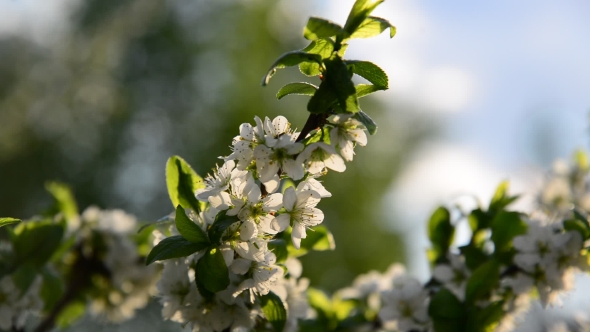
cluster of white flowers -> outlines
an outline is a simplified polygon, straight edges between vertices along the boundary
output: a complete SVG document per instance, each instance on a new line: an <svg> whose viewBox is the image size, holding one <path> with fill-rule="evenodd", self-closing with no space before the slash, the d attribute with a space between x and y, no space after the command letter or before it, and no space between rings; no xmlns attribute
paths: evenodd
<svg viewBox="0 0 590 332"><path fill-rule="evenodd" d="M461 301L465 301L465 291L467 283L471 274L471 272L465 264L463 256L452 254L448 254L449 264L439 264L435 266L432 273L434 279L441 283L446 288L450 291Z"/></svg>
<svg viewBox="0 0 590 332"><path fill-rule="evenodd" d="M564 231L560 224L543 224L539 221L529 220L527 234L515 237L512 244L517 252L513 261L520 271L514 276L504 280L505 285L509 287L517 294L529 293L534 285L538 292L543 307L556 302L560 293L571 290L573 286L574 272L586 268L586 261L580 253L583 246L583 239L578 231Z"/></svg>
<svg viewBox="0 0 590 332"><path fill-rule="evenodd" d="M401 264L393 264L383 273L372 271L358 276L351 287L345 288L336 292L335 297L345 300L352 299L362 302L362 306L377 314L380 321L380 331L426 331L430 329L431 323L428 315L429 293L418 280L408 275ZM363 330L375 330L375 324L368 322Z"/></svg>
<svg viewBox="0 0 590 332"><path fill-rule="evenodd" d="M135 310L145 307L150 299L156 293L156 283L158 279L158 269L154 266L146 267L138 252L137 245L131 238L137 232L137 222L135 217L120 210L101 210L96 207L88 207L81 216L81 225L76 237L84 255L98 258L109 272L101 278L94 278L94 285L100 289L89 294L89 310L95 316L106 319L111 322L120 322L133 317ZM101 244L96 246L98 240Z"/></svg>
<svg viewBox="0 0 590 332"><path fill-rule="evenodd" d="M23 328L28 318L32 315L38 316L43 308L43 302L40 296L40 292L42 281L41 277L37 276L23 295L21 291L16 285L12 275L8 275L0 278L0 330L11 330L12 328L19 329Z"/></svg>
<svg viewBox="0 0 590 332"><path fill-rule="evenodd" d="M282 299L287 310L287 331L297 331L297 319L308 317L308 308L305 293L308 283L306 279L298 279L301 269L297 261L292 259L279 264L275 255L269 248L269 243L281 232L290 232L292 243L296 249L300 249L302 240L306 238L308 228L319 225L324 219L324 213L316 207L320 199L331 195L316 178L326 174L328 168L342 173L346 168L343 157L347 160L352 160L354 144L366 145L366 137L361 124L348 116L337 116L325 126L331 128L330 137L297 141L300 133L293 130L285 117L279 115L275 120L255 118L256 125L242 124L239 129L239 135L234 138L230 155L224 158L224 163L205 178L206 186L195 193L197 199L209 204L199 215L187 210L189 218L206 231L214 221L217 214L223 212L227 216L235 216L238 220L224 231L223 240L219 248L222 253L230 275L230 287L215 294L213 301L206 301L198 291L195 281L195 266L203 253L194 254L185 258L166 261L162 277L158 284L164 318L184 323L191 323L194 331L245 331L252 328L262 313L256 297L267 294L271 291ZM286 179L297 183L279 192L281 181ZM178 234L173 225L170 232ZM319 130L315 135L320 135L325 130Z"/></svg>

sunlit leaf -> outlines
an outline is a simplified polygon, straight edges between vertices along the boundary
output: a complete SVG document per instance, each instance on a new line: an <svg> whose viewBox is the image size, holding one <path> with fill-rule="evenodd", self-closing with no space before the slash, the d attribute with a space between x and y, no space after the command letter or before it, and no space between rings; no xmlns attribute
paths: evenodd
<svg viewBox="0 0 590 332"><path fill-rule="evenodd" d="M301 247L310 250L321 251L330 250L334 250L336 245L332 234L324 225L320 225L312 228L307 231L307 237L301 240Z"/></svg>
<svg viewBox="0 0 590 332"><path fill-rule="evenodd" d="M304 62L315 62L321 65L322 63L322 57L317 54L313 54L300 51L293 51L284 54L275 61L271 66L267 73L264 77L262 83L263 86L267 85L272 76L275 74L277 69L293 66L300 64Z"/></svg>
<svg viewBox="0 0 590 332"><path fill-rule="evenodd" d="M290 83L284 86L280 89L276 95L277 99L281 99L288 95L302 95L313 96L318 88L318 87L312 84L304 82L299 82L295 83Z"/></svg>
<svg viewBox="0 0 590 332"><path fill-rule="evenodd" d="M62 183L56 182L47 182L45 185L46 190L53 196L56 202L56 207L59 212L63 213L67 220L72 220L78 218L78 208L74 196L70 187Z"/></svg>
<svg viewBox="0 0 590 332"><path fill-rule="evenodd" d="M14 218L6 217L2 218L0 218L0 227L1 227L9 225L20 223L22 220Z"/></svg>
<svg viewBox="0 0 590 332"><path fill-rule="evenodd" d="M329 37L334 36L340 32L342 28L341 26L335 23L325 19L316 17L310 17L307 24L304 29L304 37L309 40L315 40L319 38L325 38Z"/></svg>
<svg viewBox="0 0 590 332"><path fill-rule="evenodd" d="M172 203L175 209L179 205L186 209L191 209L197 213L200 211L200 205L195 195L195 191L205 187L203 180L191 167L185 160L178 156L173 156L168 159L166 166L166 180L168 192Z"/></svg>
<svg viewBox="0 0 590 332"><path fill-rule="evenodd" d="M349 37L350 39L361 38L368 38L379 35L385 30L389 28L390 30L390 38L394 37L396 33L396 28L389 21L382 18L370 16L364 20L353 34Z"/></svg>
<svg viewBox="0 0 590 332"><path fill-rule="evenodd" d="M356 89L357 97L360 98L368 95L378 91L386 90L386 88L380 86L365 84L359 84L354 88Z"/></svg>
<svg viewBox="0 0 590 332"><path fill-rule="evenodd" d="M345 40L347 38L354 33L370 14L383 0L357 0L353 6L352 10L350 12L344 27L343 30L343 36Z"/></svg>
<svg viewBox="0 0 590 332"><path fill-rule="evenodd" d="M372 62L366 61L346 60L347 65L353 73L358 75L364 78L370 82L374 85L383 89L384 90L388 89L388 78L385 72L378 66Z"/></svg>
<svg viewBox="0 0 590 332"><path fill-rule="evenodd" d="M331 57L334 50L334 43L331 39L325 38L321 38L313 41L305 48L301 51L305 52L319 55L323 59L327 59ZM322 64L315 61L306 61L299 64L299 68L302 73L307 76L315 76L320 75L323 69ZM342 47L340 52L344 52L346 48Z"/></svg>
<svg viewBox="0 0 590 332"><path fill-rule="evenodd" d="M69 326L82 317L86 311L86 303L80 300L72 303L66 306L59 314L56 320L56 324L61 330Z"/></svg>

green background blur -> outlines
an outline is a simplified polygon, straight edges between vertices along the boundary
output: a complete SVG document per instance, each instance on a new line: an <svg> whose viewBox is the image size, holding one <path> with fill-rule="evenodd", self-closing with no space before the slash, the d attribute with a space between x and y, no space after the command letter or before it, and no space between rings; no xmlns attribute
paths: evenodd
<svg viewBox="0 0 590 332"><path fill-rule="evenodd" d="M219 161L218 156L230 154L229 146L241 123L253 121L253 116L286 116L295 127L301 128L307 116L305 97L289 97L277 102L274 94L286 82L307 79L295 69L281 70L266 89L260 86L261 78L273 60L283 53L306 46L301 34L305 19L295 21L272 1L232 1L94 0L77 7L71 19L71 28L50 42L41 44L16 36L0 39L0 155L0 215L26 218L41 211L51 203L42 186L46 180L59 180L71 185L82 209L92 204L105 208L122 208L136 215L143 221L153 221L172 211L166 190L164 169L167 157L177 154L186 159L200 175L204 175ZM319 206L326 214L324 223L334 234L337 249L332 252L314 252L303 258L305 276L310 278L312 285L331 291L349 284L356 275L372 269L384 270L391 262L404 260L404 249L400 238L383 227L382 197L413 149L427 136L436 133L436 124L414 116L414 105L394 104L385 108L370 97L362 99L362 107L381 126L366 148L358 148L356 158L342 174L332 172L323 180L333 197L322 201ZM120 329L147 330L177 329L176 324L160 324L158 305L152 304L141 316Z"/></svg>

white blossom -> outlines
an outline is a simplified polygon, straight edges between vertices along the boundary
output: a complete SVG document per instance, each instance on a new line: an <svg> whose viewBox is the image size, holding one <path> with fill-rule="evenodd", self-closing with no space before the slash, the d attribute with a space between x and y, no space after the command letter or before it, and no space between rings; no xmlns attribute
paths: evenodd
<svg viewBox="0 0 590 332"><path fill-rule="evenodd" d="M217 166L213 173L206 176L204 180L205 184L205 188L200 189L196 191L196 197L201 200L207 200L211 196L219 194L219 193L228 189L232 178L232 174L235 167L235 162L232 160L227 160L221 167Z"/></svg>
<svg viewBox="0 0 590 332"><path fill-rule="evenodd" d="M341 156L347 161L352 161L354 154L354 147L355 143L365 147L367 143L367 137L365 132L361 127L362 125L357 121L351 118L349 114L339 115L334 117L333 123L334 127L330 132L330 137L331 145L335 147L339 151Z"/></svg>
<svg viewBox="0 0 590 332"><path fill-rule="evenodd" d="M297 191L300 192L307 190L312 190L316 192L320 195L321 198L325 198L330 197L332 196L330 192L328 192L322 184L317 180L313 177L308 177L308 178L300 182L297 187Z"/></svg>
<svg viewBox="0 0 590 332"><path fill-rule="evenodd" d="M234 294L235 297L247 289L254 293L260 295L266 295L270 291L270 287L276 283L279 278L283 276L283 269L275 264L276 262L276 256L271 252L267 252L264 261L252 261L249 266L249 270L247 272L251 273L252 277L243 281L238 287Z"/></svg>
<svg viewBox="0 0 590 332"><path fill-rule="evenodd" d="M277 231L284 231L292 222L292 231L291 235L294 247L298 249L300 248L301 239L306 238L306 228L320 224L324 218L323 212L315 207L320 202L320 195L316 192L312 190L297 191L290 186L284 193L283 198L283 206L287 212L276 216L272 223L273 228Z"/></svg>
<svg viewBox="0 0 590 332"><path fill-rule="evenodd" d="M544 307L557 301L559 293L573 289L573 270L586 263L580 257L580 251L582 247L582 238L578 232L563 232L556 224L542 225L537 222L530 221L527 233L514 238L513 243L517 253L514 258L514 263L523 271L505 283L517 293L525 292L533 283L537 289L541 302Z"/></svg>
<svg viewBox="0 0 590 332"><path fill-rule="evenodd" d="M324 172L325 168L328 168L338 172L345 172L346 166L343 159L338 155L333 147L322 142L317 142L309 145L301 152L297 158L297 161L305 165L309 173L314 174L319 174Z"/></svg>
<svg viewBox="0 0 590 332"><path fill-rule="evenodd" d="M38 316L43 308L43 302L40 296L40 292L42 280L40 276L37 276L24 294L21 294L21 290L17 287L11 275L7 275L0 279L0 329L5 330L18 329L22 329L31 315Z"/></svg>
<svg viewBox="0 0 590 332"><path fill-rule="evenodd" d="M275 144L272 149L264 145L258 145L254 150L254 154L256 161L256 166L260 177L260 181L265 183L270 181L277 176L279 171L295 180L301 179L304 175L304 171L302 162L295 159L295 155L300 153L304 148L303 144L295 142L294 138L288 134L284 134L277 139Z"/></svg>
<svg viewBox="0 0 590 332"><path fill-rule="evenodd" d="M433 270L433 277L440 282L457 297L460 301L464 301L465 297L465 289L471 273L467 268L465 264L462 256L450 254L449 257L449 264L438 264Z"/></svg>
<svg viewBox="0 0 590 332"><path fill-rule="evenodd" d="M424 330L429 324L428 308L429 300L428 293L417 280L405 275L394 279L394 286L392 290L387 290L382 293L382 301L383 305L379 313L379 318L385 323L394 323L399 331Z"/></svg>
<svg viewBox="0 0 590 332"><path fill-rule="evenodd" d="M309 318L310 314L310 307L307 298L306 292L309 286L309 279L303 278L298 280L293 277L289 278L281 278L275 285L271 286L271 291L281 298L285 306L287 313L287 320L284 331L287 332L294 332L298 331L298 320Z"/></svg>
<svg viewBox="0 0 590 332"><path fill-rule="evenodd" d="M238 216L242 222L240 229L240 236L242 240L247 241L257 236L259 232L271 234L275 234L278 232L272 228L271 224L274 218L273 213L279 210L282 205L282 194L276 193L262 198L260 188L254 185L247 196L247 201L243 208L239 212Z"/></svg>

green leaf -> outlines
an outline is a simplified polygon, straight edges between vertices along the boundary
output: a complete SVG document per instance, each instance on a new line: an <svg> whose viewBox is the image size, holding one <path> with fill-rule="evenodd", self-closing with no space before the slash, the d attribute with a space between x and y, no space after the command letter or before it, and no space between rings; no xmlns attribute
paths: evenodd
<svg viewBox="0 0 590 332"><path fill-rule="evenodd" d="M196 277L205 289L213 293L216 293L225 289L229 286L230 282L228 269L222 254L218 248L211 248L205 252L204 256L198 260L196 271Z"/></svg>
<svg viewBox="0 0 590 332"><path fill-rule="evenodd" d="M287 318L287 313L283 303L281 299L275 294L272 292L270 292L266 295L262 295L260 298L262 310L267 319L271 324L275 332L282 332L285 326Z"/></svg>
<svg viewBox="0 0 590 332"><path fill-rule="evenodd" d="M35 279L37 275L37 270L34 265L28 264L21 264L12 275L12 278L15 285L20 291L20 297L22 297L27 291Z"/></svg>
<svg viewBox="0 0 590 332"><path fill-rule="evenodd" d="M375 64L371 62L367 61L347 60L346 63L352 72L364 78L376 86L384 90L388 89L388 78L385 72L379 67Z"/></svg>
<svg viewBox="0 0 590 332"><path fill-rule="evenodd" d="M467 331L482 332L494 332L500 320L504 317L505 313L503 307L505 302L501 301L492 302L492 303L486 307L482 309L475 307L471 310L468 320L468 324Z"/></svg>
<svg viewBox="0 0 590 332"><path fill-rule="evenodd" d="M465 258L465 263L467 267L471 270L473 270L488 260L488 256L479 248L469 245L459 247L461 253Z"/></svg>
<svg viewBox="0 0 590 332"><path fill-rule="evenodd" d="M339 56L334 56L324 62L326 69L326 74L318 90L310 100L307 107L309 112L318 114L329 112L335 102L345 112L355 113L359 111L358 99L356 95L356 90L348 71L347 66Z"/></svg>
<svg viewBox="0 0 590 332"><path fill-rule="evenodd" d="M176 227L181 235L187 240L197 244L201 244L205 247L209 245L210 243L206 233L202 229L199 225L195 224L186 214L184 209L179 205L176 210L176 214L175 223Z"/></svg>
<svg viewBox="0 0 590 332"><path fill-rule="evenodd" d="M68 220L76 219L78 216L78 208L74 196L70 187L64 184L57 182L47 182L45 185L45 189L52 195L56 202L56 206L58 211L62 213L66 218Z"/></svg>
<svg viewBox="0 0 590 332"><path fill-rule="evenodd" d="M284 54L272 64L266 75L264 77L262 83L263 86L266 86L271 78L276 72L277 69L298 65L304 62L315 62L321 65L322 63L322 57L317 54L313 54L300 51L293 51Z"/></svg>
<svg viewBox="0 0 590 332"><path fill-rule="evenodd" d="M354 33L370 14L383 0L357 0L354 5L348 17L343 30L343 36L345 40L347 38Z"/></svg>
<svg viewBox="0 0 590 332"><path fill-rule="evenodd" d="M60 277L57 276L51 272L47 268L42 271L43 282L40 291L40 295L43 300L44 306L45 311L50 311L63 295L64 293L64 285Z"/></svg>
<svg viewBox="0 0 590 332"><path fill-rule="evenodd" d="M197 213L200 211L199 203L195 195L196 190L206 187L203 180L191 167L185 160L178 156L173 156L168 159L166 166L166 179L168 192L172 203L175 209L179 205L186 209L191 209Z"/></svg>
<svg viewBox="0 0 590 332"><path fill-rule="evenodd" d="M175 221L172 217L171 215L166 215L168 216L163 217L156 221L151 222L147 222L140 226L140 227L137 232L138 234L142 232L146 229L153 226L155 227L162 226L170 225L175 223Z"/></svg>
<svg viewBox="0 0 590 332"><path fill-rule="evenodd" d="M76 233L70 235L70 236L63 239L58 247L51 256L49 261L54 263L62 261L64 257L72 248L76 243L77 239Z"/></svg>
<svg viewBox="0 0 590 332"><path fill-rule="evenodd" d="M337 97L330 85L325 79L321 83L318 89L315 94L311 98L308 103L307 108L309 112L318 114L323 113L328 113L334 106L337 102Z"/></svg>
<svg viewBox="0 0 590 332"><path fill-rule="evenodd" d="M324 19L316 17L310 17L307 24L304 29L304 37L309 40L315 40L321 38L325 38L337 35L342 30L341 26L331 21Z"/></svg>
<svg viewBox="0 0 590 332"><path fill-rule="evenodd" d="M207 290L203 284L199 279L195 279L196 284L198 292L206 299L208 300L212 300L214 297L215 293L211 292L208 290Z"/></svg>
<svg viewBox="0 0 590 332"><path fill-rule="evenodd" d="M429 221L428 228L428 235L433 245L433 249L436 253L435 257L435 262L446 255L446 253L452 242L455 229L451 222L449 211L443 207L439 207L432 215Z"/></svg>
<svg viewBox="0 0 590 332"><path fill-rule="evenodd" d="M308 301L310 306L317 311L325 316L330 316L332 309L332 303L329 297L322 291L316 288L310 287L307 291Z"/></svg>
<svg viewBox="0 0 590 332"><path fill-rule="evenodd" d="M396 33L396 28L387 20L382 18L370 16L365 19L357 29L348 39L363 38L369 38L380 34L389 27L390 30L390 38L394 37Z"/></svg>
<svg viewBox="0 0 590 332"><path fill-rule="evenodd" d="M59 314L56 320L56 324L61 330L69 326L77 320L83 316L86 311L86 303L82 301L76 301L66 306Z"/></svg>
<svg viewBox="0 0 590 332"><path fill-rule="evenodd" d="M583 171L587 171L589 169L590 165L589 159L587 154L582 150L576 150L574 154L574 159L579 169Z"/></svg>
<svg viewBox="0 0 590 332"><path fill-rule="evenodd" d="M240 220L237 216L227 216L226 211L222 211L215 216L215 220L208 231L209 237L212 243L216 244L220 243L224 232L228 227Z"/></svg>
<svg viewBox="0 0 590 332"><path fill-rule="evenodd" d="M290 83L282 87L278 92L276 96L279 100L288 95L302 95L313 96L318 88L314 85L309 83L303 82L298 82L296 83Z"/></svg>
<svg viewBox="0 0 590 332"><path fill-rule="evenodd" d="M387 90L383 87L374 85L364 84L359 84L354 88L356 89L357 97L360 98L368 95L378 91Z"/></svg>
<svg viewBox="0 0 590 332"><path fill-rule="evenodd" d="M4 218L0 218L0 227L1 227L13 224L20 223L22 220L14 218L6 217L2 217Z"/></svg>
<svg viewBox="0 0 590 332"><path fill-rule="evenodd" d="M32 222L25 224L20 224L24 227L14 240L14 249L16 256L16 261L20 264L30 264L36 267L41 267L49 260L53 253L57 250L61 243L64 232L63 226L49 222Z"/></svg>
<svg viewBox="0 0 590 332"><path fill-rule="evenodd" d="M354 118L363 124L367 129L370 135L374 135L377 131L377 125L372 118L369 117L366 113L361 110L361 111L357 112L353 117Z"/></svg>
<svg viewBox="0 0 590 332"><path fill-rule="evenodd" d="M486 298L489 294L499 283L500 269L499 263L495 260L491 260L482 264L476 269L473 272L467 283L465 292L466 296L466 303L472 303L478 300Z"/></svg>
<svg viewBox="0 0 590 332"><path fill-rule="evenodd" d="M573 209L573 212L574 218L580 221L588 228L590 228L590 225L588 219L585 214L577 209Z"/></svg>
<svg viewBox="0 0 590 332"><path fill-rule="evenodd" d="M331 250L335 250L335 244L333 235L329 231L325 226L321 225L309 229L307 233L307 237L301 241L301 248L304 248L308 250L322 251Z"/></svg>
<svg viewBox="0 0 590 332"><path fill-rule="evenodd" d="M571 219L563 221L563 226L566 231L575 231L579 232L582 237L583 240L587 240L590 235L590 229L583 222L578 219Z"/></svg>
<svg viewBox="0 0 590 332"><path fill-rule="evenodd" d="M526 233L527 225L521 218L519 213L503 211L498 214L495 217L492 221L491 226L492 233L491 238L495 246L495 253L505 252L511 248L512 239L517 236Z"/></svg>
<svg viewBox="0 0 590 332"><path fill-rule="evenodd" d="M313 41L305 48L301 51L319 55L323 59L327 59L331 57L334 50L334 42L328 38L323 39L318 39ZM307 76L316 76L321 74L323 70L322 64L314 61L306 61L299 64L299 68L302 73ZM341 52L345 51L346 47L342 47Z"/></svg>
<svg viewBox="0 0 590 332"><path fill-rule="evenodd" d="M310 136L306 138L303 142L306 146L313 143L318 142L323 142L329 145L331 144L330 137L330 130L331 129L326 126L318 130L317 130Z"/></svg>
<svg viewBox="0 0 590 332"><path fill-rule="evenodd" d="M493 215L490 217L490 213L484 212L482 209L478 208L473 210L468 217L468 221L471 229L473 232L484 229L489 228L492 220Z"/></svg>
<svg viewBox="0 0 590 332"><path fill-rule="evenodd" d="M146 259L146 266L154 262L154 261L163 260L174 258L186 257L196 252L206 248L208 244L206 243L194 243L187 240L180 235L172 236L165 239L160 242L151 250Z"/></svg>
<svg viewBox="0 0 590 332"><path fill-rule="evenodd" d="M288 257L287 243L284 240L280 239L273 239L268 243L268 247L270 251L271 251L275 254L277 263L281 263L285 261Z"/></svg>
<svg viewBox="0 0 590 332"><path fill-rule="evenodd" d="M434 325L435 331L440 332L449 332L462 331L462 327L465 322L464 315L466 311L462 303L448 289L444 288L439 291L439 292L432 296L428 309L428 313L432 320Z"/></svg>
<svg viewBox="0 0 590 332"><path fill-rule="evenodd" d="M509 182L503 180L497 188L491 201L489 208L490 211L498 211L503 209L519 198L519 196L508 196Z"/></svg>

